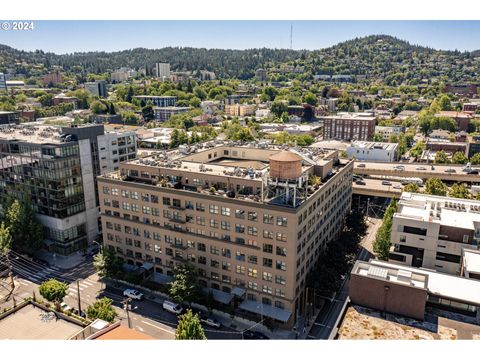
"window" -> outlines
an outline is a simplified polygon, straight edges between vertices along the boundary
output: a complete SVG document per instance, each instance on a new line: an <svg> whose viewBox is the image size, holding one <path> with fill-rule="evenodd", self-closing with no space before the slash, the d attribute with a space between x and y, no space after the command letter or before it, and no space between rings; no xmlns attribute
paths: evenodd
<svg viewBox="0 0 480 360"><path fill-rule="evenodd" d="M275 296L280 297L285 297L285 291L282 289L280 289L276 288L275 291Z"/></svg>
<svg viewBox="0 0 480 360"><path fill-rule="evenodd" d="M167 248L165 249L166 255L170 256L173 256L173 250L171 248Z"/></svg>
<svg viewBox="0 0 480 360"><path fill-rule="evenodd" d="M235 217L240 219L244 219L245 217L245 212L244 210L236 209L235 212Z"/></svg>
<svg viewBox="0 0 480 360"><path fill-rule="evenodd" d="M230 258L231 256L231 254L230 249L228 249L222 248L222 256L227 257L225 258Z"/></svg>
<svg viewBox="0 0 480 360"><path fill-rule="evenodd" d="M272 273L267 272L263 272L263 277L262 275L263 280L271 282L272 280Z"/></svg>
<svg viewBox="0 0 480 360"><path fill-rule="evenodd" d="M284 270L285 272L286 268L286 263L282 261L276 261L276 269L280 270Z"/></svg>
<svg viewBox="0 0 480 360"><path fill-rule="evenodd" d="M284 277L280 275L276 275L275 278L275 282L276 284L280 284L284 285L286 284L286 280L285 277Z"/></svg>
<svg viewBox="0 0 480 360"><path fill-rule="evenodd" d="M163 204L164 205L169 206L171 205L170 198L165 197L164 196L162 200Z"/></svg>
<svg viewBox="0 0 480 360"><path fill-rule="evenodd" d="M405 243L406 241L406 236L404 235L400 235L399 240L401 243Z"/></svg>
<svg viewBox="0 0 480 360"><path fill-rule="evenodd" d="M258 256L250 255L248 257L248 262L253 264L257 264L257 257Z"/></svg>
<svg viewBox="0 0 480 360"><path fill-rule="evenodd" d="M132 191L130 195L131 199L139 200L138 199L138 192L134 192Z"/></svg>
<svg viewBox="0 0 480 360"><path fill-rule="evenodd" d="M257 290L258 287L257 283L253 282L250 282L249 280L247 287L248 285L248 288L253 290ZM249 295L253 295L254 296L253 294L249 294ZM256 297L252 298L255 299L255 298Z"/></svg>
<svg viewBox="0 0 480 360"><path fill-rule="evenodd" d="M162 253L161 246L157 244L154 244L154 252L162 254L160 253Z"/></svg>
<svg viewBox="0 0 480 360"><path fill-rule="evenodd" d="M110 194L110 188L106 186L103 186L103 193L106 194Z"/></svg>
<svg viewBox="0 0 480 360"><path fill-rule="evenodd" d="M245 254L240 252L241 251L237 251L236 254L236 260L241 261L245 261Z"/></svg>
<svg viewBox="0 0 480 360"><path fill-rule="evenodd" d="M236 273L241 274L245 274L246 268L247 267L243 266L237 265L236 268Z"/></svg>
<svg viewBox="0 0 480 360"><path fill-rule="evenodd" d="M269 253L273 253L273 245L269 244L263 244L263 252Z"/></svg>
<svg viewBox="0 0 480 360"><path fill-rule="evenodd" d="M205 219L206 218L197 216L196 219L197 226L198 225L205 226Z"/></svg>
<svg viewBox="0 0 480 360"><path fill-rule="evenodd" d="M222 230L226 230L229 231L231 229L230 224L229 222L225 221L221 221L221 228Z"/></svg>
<svg viewBox="0 0 480 360"><path fill-rule="evenodd" d="M264 230L263 233L263 237L269 239L273 239L274 237L274 233L270 231L266 230Z"/></svg>
<svg viewBox="0 0 480 360"><path fill-rule="evenodd" d="M463 243L468 243L469 239L469 235L463 235Z"/></svg>
<svg viewBox="0 0 480 360"><path fill-rule="evenodd" d="M127 190L123 190L121 191L122 197L127 198L129 197L129 191Z"/></svg>
<svg viewBox="0 0 480 360"><path fill-rule="evenodd" d="M248 239L247 241L247 245L254 247L258 247L257 241L252 239Z"/></svg>
<svg viewBox="0 0 480 360"><path fill-rule="evenodd" d="M258 232L257 228L255 227L248 226L247 231L248 235L257 236Z"/></svg>
<svg viewBox="0 0 480 360"><path fill-rule="evenodd" d="M287 255L287 251L285 247L281 247L277 246L276 249L276 254L280 256L285 256Z"/></svg>
<svg viewBox="0 0 480 360"><path fill-rule="evenodd" d="M199 264L201 264L205 265L206 263L206 257L202 256L199 256L198 261Z"/></svg>
<svg viewBox="0 0 480 360"><path fill-rule="evenodd" d="M285 307L284 303L280 301L275 301L275 307L282 309L286 308Z"/></svg>
<svg viewBox="0 0 480 360"><path fill-rule="evenodd" d="M245 231L245 226L242 224L236 224L235 227L235 231L238 233L244 233Z"/></svg>
<svg viewBox="0 0 480 360"><path fill-rule="evenodd" d="M219 206L217 205L209 205L209 212L212 214L219 214Z"/></svg>
<svg viewBox="0 0 480 360"><path fill-rule="evenodd" d="M251 277L257 278L257 269L252 268L248 268L248 276Z"/></svg>
<svg viewBox="0 0 480 360"><path fill-rule="evenodd" d="M159 197L156 195L151 195L150 198L151 202L154 203L158 203L159 201Z"/></svg>
<svg viewBox="0 0 480 360"><path fill-rule="evenodd" d="M231 269L231 264L228 262L222 261L222 270L225 270L230 271Z"/></svg>
<svg viewBox="0 0 480 360"><path fill-rule="evenodd" d="M111 191L112 195L118 196L118 188L112 188Z"/></svg>
<svg viewBox="0 0 480 360"><path fill-rule="evenodd" d="M257 212L250 212L249 210L248 215L248 220L253 221L255 221L256 223L258 215Z"/></svg>
<svg viewBox="0 0 480 360"><path fill-rule="evenodd" d="M193 202L189 201L186 201L185 204L185 208L188 209L193 210L194 208Z"/></svg>
<svg viewBox="0 0 480 360"><path fill-rule="evenodd" d="M215 255L219 255L219 250L216 246L212 245L210 247L210 253Z"/></svg>
<svg viewBox="0 0 480 360"><path fill-rule="evenodd" d="M263 258L263 266L268 267L270 267L271 268L273 264L273 263L272 259L267 258Z"/></svg>
<svg viewBox="0 0 480 360"><path fill-rule="evenodd" d="M219 223L218 220L212 219L210 219L210 227L214 228L218 228L219 227Z"/></svg>
<svg viewBox="0 0 480 360"><path fill-rule="evenodd" d="M196 210L202 212L206 211L205 210L205 205L201 203L196 203Z"/></svg>
<svg viewBox="0 0 480 360"><path fill-rule="evenodd" d="M201 243L198 243L197 246L197 248L199 251L206 252L206 248L205 244Z"/></svg>
<svg viewBox="0 0 480 360"><path fill-rule="evenodd" d="M263 217L263 223L266 224L273 224L274 220L274 216L268 214L264 214Z"/></svg>
<svg viewBox="0 0 480 360"><path fill-rule="evenodd" d="M286 227L287 225L287 219L288 218L284 217L277 216L277 224L278 226L282 226Z"/></svg>
<svg viewBox="0 0 480 360"><path fill-rule="evenodd" d="M220 263L219 262L219 261L212 259L211 258L210 265L210 266L215 268L219 268Z"/></svg>
<svg viewBox="0 0 480 360"><path fill-rule="evenodd" d="M225 216L230 216L230 208L226 207L222 207L221 210L221 214Z"/></svg>
<svg viewBox="0 0 480 360"><path fill-rule="evenodd" d="M282 233L277 233L276 235L276 239L277 241L281 241L285 242L287 241L286 236L286 234Z"/></svg>
<svg viewBox="0 0 480 360"><path fill-rule="evenodd" d="M274 289L270 286L264 285L263 284L262 291L269 294L272 294L273 290Z"/></svg>

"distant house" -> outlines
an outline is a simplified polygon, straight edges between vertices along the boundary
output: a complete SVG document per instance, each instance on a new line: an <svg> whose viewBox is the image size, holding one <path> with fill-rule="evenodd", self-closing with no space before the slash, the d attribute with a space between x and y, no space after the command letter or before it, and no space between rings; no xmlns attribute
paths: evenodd
<svg viewBox="0 0 480 360"><path fill-rule="evenodd" d="M473 118L471 114L463 112L453 111L441 111L441 112L435 115L435 116L440 117L448 117L454 119L457 124L458 128L458 130L463 131L467 131L471 120Z"/></svg>

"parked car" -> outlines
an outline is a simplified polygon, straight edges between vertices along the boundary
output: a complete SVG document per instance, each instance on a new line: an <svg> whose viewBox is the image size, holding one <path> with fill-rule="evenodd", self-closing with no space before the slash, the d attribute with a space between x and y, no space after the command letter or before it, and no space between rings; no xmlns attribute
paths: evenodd
<svg viewBox="0 0 480 360"><path fill-rule="evenodd" d="M384 180L383 182L382 180L382 185L388 185L389 186L393 184L389 181Z"/></svg>
<svg viewBox="0 0 480 360"><path fill-rule="evenodd" d="M221 327L221 323L216 319L212 317L205 317L207 318L202 318L201 321L203 322L207 325L212 327L219 328Z"/></svg>
<svg viewBox="0 0 480 360"><path fill-rule="evenodd" d="M394 168L394 170L403 171L405 170L405 166L401 165L396 165L398 166L394 166L393 170Z"/></svg>
<svg viewBox="0 0 480 360"><path fill-rule="evenodd" d="M366 166L366 164L362 163L361 163L356 166L358 167L365 168Z"/></svg>
<svg viewBox="0 0 480 360"><path fill-rule="evenodd" d="M132 299L138 300L142 300L144 298L144 294L136 290L132 289L127 289L123 292L123 296L128 297Z"/></svg>
<svg viewBox="0 0 480 360"><path fill-rule="evenodd" d="M366 185L366 182L362 180L358 180L354 182L357 184L360 185Z"/></svg>
<svg viewBox="0 0 480 360"><path fill-rule="evenodd" d="M71 311L72 309L69 305L64 302L63 301L60 305L60 308L63 309L61 310L65 312L67 311Z"/></svg>
<svg viewBox="0 0 480 360"><path fill-rule="evenodd" d="M183 310L182 306L173 302L167 300L163 302L163 309L165 309L165 310L175 314L178 315L182 313L183 311Z"/></svg>
<svg viewBox="0 0 480 360"><path fill-rule="evenodd" d="M243 338L249 340L247 339L258 340L269 339L269 337L257 331L256 331L247 330L243 332Z"/></svg>
<svg viewBox="0 0 480 360"><path fill-rule="evenodd" d="M479 174L479 170L477 169L472 169L468 171L467 170L467 174L471 174L471 175L475 174Z"/></svg>
<svg viewBox="0 0 480 360"><path fill-rule="evenodd" d="M456 170L452 168L449 168L444 171L447 173L456 173Z"/></svg>
<svg viewBox="0 0 480 360"><path fill-rule="evenodd" d="M393 188L396 189L401 189L404 188L400 185L394 185Z"/></svg>
<svg viewBox="0 0 480 360"><path fill-rule="evenodd" d="M417 167L416 170L421 170L422 171L427 170L425 167L421 166L419 167Z"/></svg>

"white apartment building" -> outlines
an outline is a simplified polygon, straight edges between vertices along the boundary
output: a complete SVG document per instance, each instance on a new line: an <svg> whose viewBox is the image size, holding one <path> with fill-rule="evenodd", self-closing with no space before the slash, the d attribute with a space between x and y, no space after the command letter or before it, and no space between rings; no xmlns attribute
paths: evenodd
<svg viewBox="0 0 480 360"><path fill-rule="evenodd" d="M404 192L401 196L398 206L398 210L393 217L391 240L393 246L390 253L390 261L397 262L412 266L434 269L440 272L459 275L461 270L462 250L467 249L478 249L478 242L480 238L480 201L453 198Z"/></svg>
<svg viewBox="0 0 480 360"><path fill-rule="evenodd" d="M396 161L398 157L398 150L397 152L398 144L396 143L373 142L363 141L353 141L347 148L347 154L349 159L355 157L355 159L365 161L392 162Z"/></svg>
<svg viewBox="0 0 480 360"><path fill-rule="evenodd" d="M168 79L170 76L171 75L170 70L170 64L168 63L156 63L155 67L156 71L156 76L161 79Z"/></svg>
<svg viewBox="0 0 480 360"><path fill-rule="evenodd" d="M405 131L404 127L400 126L376 126L375 129L375 133L378 134L382 135L383 140L387 142L392 134L397 135L404 132Z"/></svg>
<svg viewBox="0 0 480 360"><path fill-rule="evenodd" d="M106 131L104 134L97 137L99 153L99 160L101 173L115 171L119 169L119 163L124 161L131 160L136 158L137 144L137 137L135 131Z"/></svg>

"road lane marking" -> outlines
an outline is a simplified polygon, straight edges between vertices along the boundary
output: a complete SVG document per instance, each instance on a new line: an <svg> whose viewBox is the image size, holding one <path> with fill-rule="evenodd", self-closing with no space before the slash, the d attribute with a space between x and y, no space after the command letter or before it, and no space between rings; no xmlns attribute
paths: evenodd
<svg viewBox="0 0 480 360"><path fill-rule="evenodd" d="M173 332L164 328L148 322L142 320L141 322L145 324L158 329L171 334L174 335L175 335L175 332Z"/></svg>

